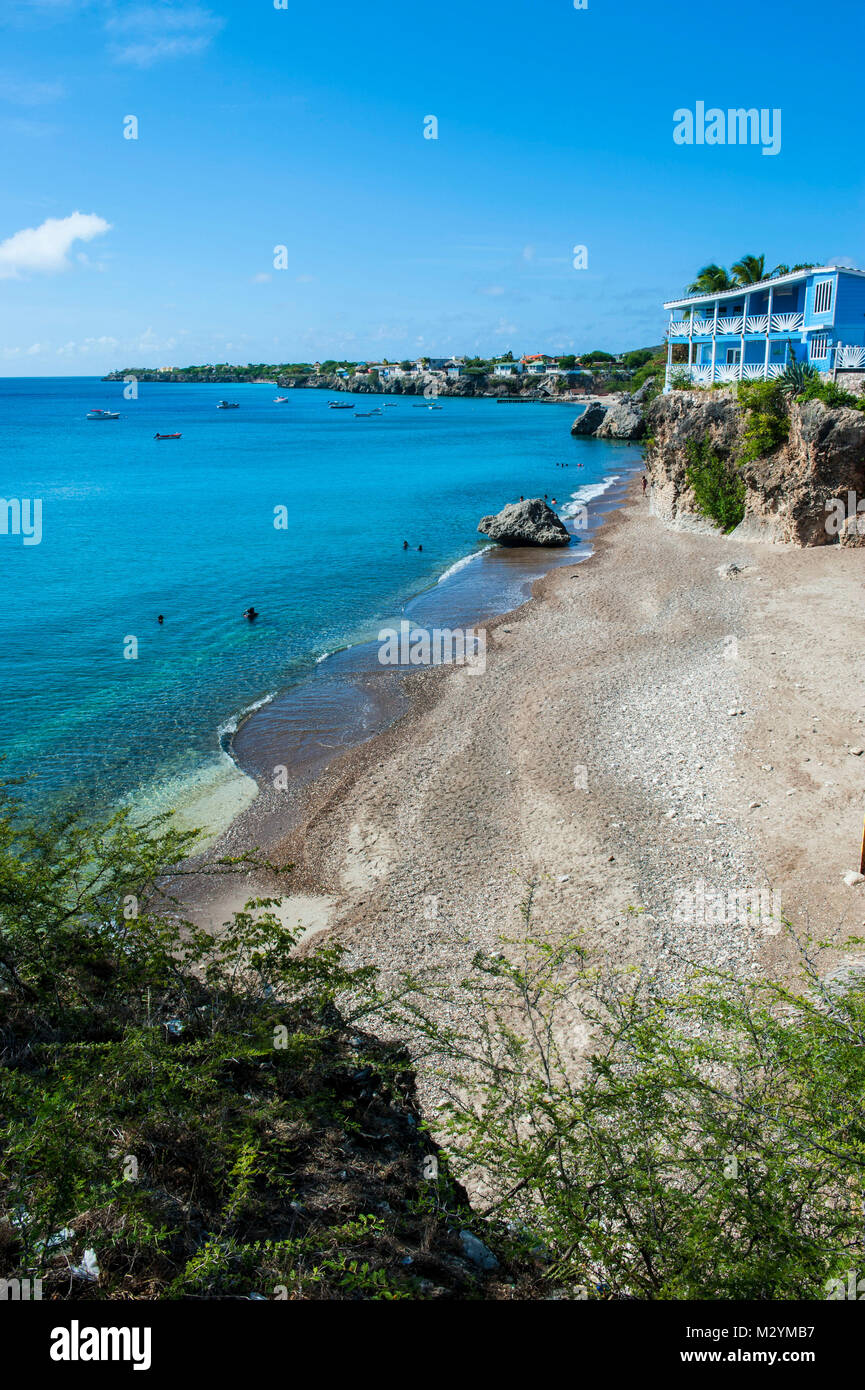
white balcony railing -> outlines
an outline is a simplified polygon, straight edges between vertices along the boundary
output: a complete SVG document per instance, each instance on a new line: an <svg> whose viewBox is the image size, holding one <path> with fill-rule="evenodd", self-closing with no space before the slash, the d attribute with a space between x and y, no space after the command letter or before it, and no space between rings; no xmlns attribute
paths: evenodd
<svg viewBox="0 0 865 1390"><path fill-rule="evenodd" d="M690 321L686 320L684 321L671 321L669 325L669 337L688 337L690 333L691 329Z"/></svg>
<svg viewBox="0 0 865 1390"><path fill-rule="evenodd" d="M836 366L844 368L860 368L865 367L865 346L839 346L836 353Z"/></svg>
<svg viewBox="0 0 865 1390"><path fill-rule="evenodd" d="M746 319L746 333L764 333L768 331L769 323L768 314L762 315L748 315Z"/></svg>
<svg viewBox="0 0 865 1390"><path fill-rule="evenodd" d="M741 334L743 327L743 316L726 316L718 318L718 334Z"/></svg>
<svg viewBox="0 0 865 1390"><path fill-rule="evenodd" d="M684 380L692 382L696 386L710 386L714 383L724 384L736 382L741 379L748 381L768 379L774 379L782 375L785 369L783 364L770 364L768 368L760 364L747 364L740 368L740 364L715 364L714 373L711 364L695 364L691 366L673 363L667 370L666 385L670 385L673 380Z"/></svg>
<svg viewBox="0 0 865 1390"><path fill-rule="evenodd" d="M783 313L781 314L773 314L771 326L773 331L784 332L802 330L804 323L804 319L802 313Z"/></svg>

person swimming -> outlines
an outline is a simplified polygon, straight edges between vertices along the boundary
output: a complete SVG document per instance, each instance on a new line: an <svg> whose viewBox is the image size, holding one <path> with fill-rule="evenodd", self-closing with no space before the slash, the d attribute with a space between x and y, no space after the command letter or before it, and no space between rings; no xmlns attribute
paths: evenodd
<svg viewBox="0 0 865 1390"><path fill-rule="evenodd" d="M258 617L259 615L253 605L243 612L243 617L251 621Z"/></svg>
<svg viewBox="0 0 865 1390"><path fill-rule="evenodd" d="M403 543L402 547L405 551L409 548L409 544L407 540L404 540Z"/></svg>
<svg viewBox="0 0 865 1390"><path fill-rule="evenodd" d="M164 618L162 614L159 614L157 620L160 625L162 625L164 621Z"/></svg>

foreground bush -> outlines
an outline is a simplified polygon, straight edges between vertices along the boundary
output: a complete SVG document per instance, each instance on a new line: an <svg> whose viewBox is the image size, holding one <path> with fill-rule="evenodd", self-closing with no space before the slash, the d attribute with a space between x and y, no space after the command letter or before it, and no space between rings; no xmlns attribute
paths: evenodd
<svg viewBox="0 0 865 1390"><path fill-rule="evenodd" d="M458 1237L466 1203L422 1132L406 1055L359 1030L379 1003L371 970L347 968L339 948L326 946L304 958L267 899L233 917L218 942L177 915L156 889L162 873L188 855L196 837L172 831L165 819L136 830L124 815L96 827L69 820L44 827L16 821L10 811L0 822L0 1277L42 1279L42 1297L179 1297L382 1298L476 1296L483 1277L463 1258Z"/></svg>
<svg viewBox="0 0 865 1390"><path fill-rule="evenodd" d="M449 1088L448 1123L456 1172L485 1172L499 1195L489 1206L503 1241L521 1231L523 1248L543 1251L547 1279L575 1295L655 1299L826 1299L832 1280L863 1269L865 1194L865 995L861 982L825 989L807 956L802 991L770 983L744 984L717 974L696 974L690 993L666 1000L634 972L604 973L592 967L575 939L556 948L531 937L500 956L479 956L463 989L462 1014L482 1021L480 1029L446 1035L428 1018L425 1031L459 1067ZM585 1049L582 1067L574 1069L575 1043Z"/></svg>

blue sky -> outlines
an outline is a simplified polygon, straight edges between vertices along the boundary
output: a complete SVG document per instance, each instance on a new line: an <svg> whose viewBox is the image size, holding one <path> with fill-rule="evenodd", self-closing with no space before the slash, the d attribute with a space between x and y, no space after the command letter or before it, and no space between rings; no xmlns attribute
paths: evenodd
<svg viewBox="0 0 865 1390"><path fill-rule="evenodd" d="M827 258L865 267L862 155L861 5L845 0L822 12L800 0L710 4L593 0L577 11L572 0L471 0L464 6L334 0L275 8L272 0L122 0L4 0L0 25L0 132L4 153L0 219L0 375L93 375L122 366L483 353L629 348L661 340L663 299L679 293L703 263L763 252L769 264ZM773 158L754 146L676 146L673 112L702 100L707 106L781 108L783 145ZM574 270L573 246L587 246L588 269ZM138 119L138 140L123 139L124 116ZM424 139L424 117L438 119L438 140ZM287 247L287 270L273 269L276 245Z"/></svg>

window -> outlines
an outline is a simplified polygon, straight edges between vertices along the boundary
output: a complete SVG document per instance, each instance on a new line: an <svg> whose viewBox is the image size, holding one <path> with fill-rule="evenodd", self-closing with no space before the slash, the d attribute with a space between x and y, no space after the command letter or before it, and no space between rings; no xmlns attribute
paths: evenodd
<svg viewBox="0 0 865 1390"><path fill-rule="evenodd" d="M820 335L815 337L811 340L810 351L811 360L825 360L828 354L829 340L828 335Z"/></svg>
<svg viewBox="0 0 865 1390"><path fill-rule="evenodd" d="M727 348L726 353L726 361L727 365L738 365L740 361L741 353L740 349Z"/></svg>
<svg viewBox="0 0 865 1390"><path fill-rule="evenodd" d="M830 312L832 301L832 292L833 282L830 280L825 280L816 283L814 290L814 314L821 314Z"/></svg>

